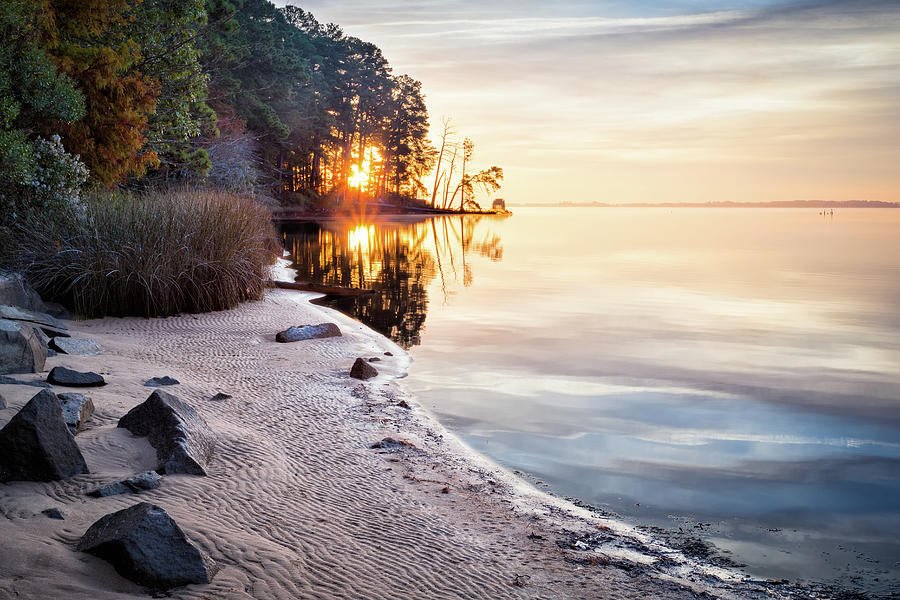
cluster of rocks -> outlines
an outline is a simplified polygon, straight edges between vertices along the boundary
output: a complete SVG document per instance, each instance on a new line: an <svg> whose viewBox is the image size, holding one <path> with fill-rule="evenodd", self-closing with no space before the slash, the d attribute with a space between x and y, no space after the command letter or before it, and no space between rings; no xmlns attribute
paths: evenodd
<svg viewBox="0 0 900 600"><path fill-rule="evenodd" d="M84 356L98 354L102 351L97 342L87 339L72 338L67 327L56 315L65 314L65 309L56 305L44 303L34 290L19 275L0 275L0 373L24 373L39 372L43 370L47 357L59 353Z"/></svg>
<svg viewBox="0 0 900 600"><path fill-rule="evenodd" d="M103 375L56 366L49 373L45 382L24 381L0 375L0 384L32 385L41 388L0 430L0 482L25 481L57 481L90 472L75 438L94 411L93 399L79 392L54 393L52 386L87 388L106 385ZM162 507L143 502L104 516L87 529L76 548L109 561L120 574L140 584L160 590L195 583L209 583L219 569L213 560L196 546ZM215 446L214 434L200 415L189 405L173 395L156 389L149 398L122 417L117 425L138 436L146 437L157 453L157 470L147 471L89 490L86 495L98 498L157 489L164 474L181 473L204 475ZM48 312L50 308L19 276L0 276L0 373L43 372L47 357L59 353L88 356L102 352L96 341L71 337L65 324ZM153 387L179 384L177 380L167 376L153 378L144 384ZM54 507L41 512L50 519L65 519L65 513ZM7 403L0 395L0 409L7 409Z"/></svg>

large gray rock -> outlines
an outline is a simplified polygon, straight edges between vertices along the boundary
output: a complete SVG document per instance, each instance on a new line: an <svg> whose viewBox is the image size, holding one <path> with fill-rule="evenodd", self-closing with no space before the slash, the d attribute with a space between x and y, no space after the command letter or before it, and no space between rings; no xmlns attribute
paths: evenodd
<svg viewBox="0 0 900 600"><path fill-rule="evenodd" d="M378 376L378 371L366 361L361 358L357 358L352 367L349 375L354 378L364 380Z"/></svg>
<svg viewBox="0 0 900 600"><path fill-rule="evenodd" d="M210 583L219 568L213 560L193 544L170 516L161 507L148 503L139 503L129 508L105 515L91 526L78 543L77 550L90 553L110 562L121 575L139 584L152 588L163 589L191 584L201 584Z"/></svg>
<svg viewBox="0 0 900 600"><path fill-rule="evenodd" d="M319 338L337 337L342 335L337 325L333 323L323 323L321 324L313 325L293 326L286 330L276 334L276 342L286 343Z"/></svg>
<svg viewBox="0 0 900 600"><path fill-rule="evenodd" d="M0 432L0 482L15 481L48 481L64 479L74 475L89 472L84 459L62 416L61 406L56 396L50 390L42 390L29 401L9 422Z"/></svg>
<svg viewBox="0 0 900 600"><path fill-rule="evenodd" d="M192 407L173 395L160 390L155 390L146 401L135 407L119 420L118 427L124 428L139 436L146 436L151 445L156 449L159 462L157 471L168 474L181 473L206 475L205 467L211 459L215 444L215 437L205 421Z"/></svg>
<svg viewBox="0 0 900 600"><path fill-rule="evenodd" d="M52 368L46 381L52 384L70 387L97 387L107 384L102 376L93 372L80 372L61 366Z"/></svg>
<svg viewBox="0 0 900 600"><path fill-rule="evenodd" d="M0 319L0 373L19 373L38 372L43 370L48 352L42 345L32 326L29 323Z"/></svg>
<svg viewBox="0 0 900 600"><path fill-rule="evenodd" d="M62 321L46 313L24 309L16 306L6 305L0 305L0 318L18 321L22 321L32 323L42 327L46 326L55 330L66 331L68 328Z"/></svg>
<svg viewBox="0 0 900 600"><path fill-rule="evenodd" d="M145 472L123 480L105 485L86 493L92 497L105 497L128 493L135 493L159 487L162 477L154 471L147 471Z"/></svg>
<svg viewBox="0 0 900 600"><path fill-rule="evenodd" d="M98 343L94 340L86 338L80 338L56 336L51 339L49 343L50 348L65 354L84 356L91 356L99 354L103 351Z"/></svg>
<svg viewBox="0 0 900 600"><path fill-rule="evenodd" d="M20 274L10 273L0 274L0 305L12 305L35 311L48 312L48 308L37 293Z"/></svg>
<svg viewBox="0 0 900 600"><path fill-rule="evenodd" d="M62 409L63 418L72 434L75 435L82 430L86 421L93 413L95 408L91 399L83 394L75 393L62 393L57 395Z"/></svg>

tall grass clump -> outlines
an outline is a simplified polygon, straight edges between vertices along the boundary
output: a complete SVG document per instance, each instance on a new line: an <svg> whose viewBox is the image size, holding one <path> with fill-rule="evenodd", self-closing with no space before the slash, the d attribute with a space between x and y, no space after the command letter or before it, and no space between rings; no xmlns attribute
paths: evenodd
<svg viewBox="0 0 900 600"><path fill-rule="evenodd" d="M136 195L120 193L94 196L51 222L30 218L14 226L18 266L43 296L64 303L82 317L119 316L162 316L185 312L205 312L230 308L242 301L260 299L278 247L269 211L248 197L224 192L170 191Z"/></svg>

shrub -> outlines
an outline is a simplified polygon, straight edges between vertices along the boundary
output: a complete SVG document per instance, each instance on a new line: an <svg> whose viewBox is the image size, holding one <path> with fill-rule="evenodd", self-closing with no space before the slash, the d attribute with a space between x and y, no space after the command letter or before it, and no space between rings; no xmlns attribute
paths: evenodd
<svg viewBox="0 0 900 600"><path fill-rule="evenodd" d="M262 298L268 271L278 249L269 211L246 197L226 193L181 191L138 195L110 194L85 199L83 208L68 210L62 218L43 221L33 216L13 226L18 266L42 295L72 307L80 316L161 316L184 312L201 312L228 309L242 301Z"/></svg>

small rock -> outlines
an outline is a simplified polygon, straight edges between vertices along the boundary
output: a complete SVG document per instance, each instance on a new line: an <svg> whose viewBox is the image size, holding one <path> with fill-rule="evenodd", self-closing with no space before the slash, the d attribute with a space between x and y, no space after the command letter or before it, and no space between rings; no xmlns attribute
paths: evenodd
<svg viewBox="0 0 900 600"><path fill-rule="evenodd" d="M55 394L48 390L42 390L29 401L9 422L0 432L0 482L15 481L50 481L64 479L76 474L89 473L88 468L80 451L62 416L61 406Z"/></svg>
<svg viewBox="0 0 900 600"><path fill-rule="evenodd" d="M163 376L161 377L154 377L148 380L144 384L144 386L149 387L158 387L176 385L181 384L178 380L169 376Z"/></svg>
<svg viewBox="0 0 900 600"><path fill-rule="evenodd" d="M227 400L232 398L234 396L228 395L230 394L220 392L220 393L215 394L214 396L209 399L212 401L222 401Z"/></svg>
<svg viewBox="0 0 900 600"><path fill-rule="evenodd" d="M386 437L370 446L371 449L376 449L397 450L403 448L415 448L414 444L403 440L398 440L391 437Z"/></svg>
<svg viewBox="0 0 900 600"><path fill-rule="evenodd" d="M402 400L398 402L397 406L408 410L411 410L411 406L404 400Z"/></svg>
<svg viewBox="0 0 900 600"><path fill-rule="evenodd" d="M57 395L61 405L62 409L63 418L72 434L75 435L82 430L86 421L94 413L94 405L91 399L83 394L75 393L62 393Z"/></svg>
<svg viewBox="0 0 900 600"><path fill-rule="evenodd" d="M286 330L276 334L276 341L282 343L287 343L305 340L322 338L335 337L342 335L336 324L332 323L324 323L315 325L293 326Z"/></svg>
<svg viewBox="0 0 900 600"><path fill-rule="evenodd" d="M94 387L106 385L104 378L99 374L92 372L80 372L60 366L52 368L48 376L47 381L53 384L71 387Z"/></svg>
<svg viewBox="0 0 900 600"><path fill-rule="evenodd" d="M441 489L441 493L444 494L449 494L450 492L450 487L446 486Z"/></svg>
<svg viewBox="0 0 900 600"><path fill-rule="evenodd" d="M147 471L138 475L113 483L102 486L94 490L87 492L87 495L93 497L105 497L133 492L131 493L137 493L159 487L162 477L154 471Z"/></svg>
<svg viewBox="0 0 900 600"><path fill-rule="evenodd" d="M161 507L148 503L139 503L129 508L106 515L92 525L78 543L77 550L95 555L111 563L119 574L139 584L156 589L164 589L192 584L205 584L211 582L219 568L213 560L194 545L171 517Z"/></svg>
<svg viewBox="0 0 900 600"><path fill-rule="evenodd" d="M377 357L372 357L367 360L370 362L380 362L381 360L381 358Z"/></svg>
<svg viewBox="0 0 900 600"><path fill-rule="evenodd" d="M364 360L361 358L357 358L352 367L349 375L354 378L364 380L378 376L378 371Z"/></svg>
<svg viewBox="0 0 900 600"><path fill-rule="evenodd" d="M168 474L181 473L200 475L206 475L205 467L211 458L215 444L215 437L205 421L192 407L173 395L160 390L155 390L146 401L135 407L119 420L118 427L126 429L138 436L146 436L151 445L156 449L159 462L157 471Z"/></svg>
<svg viewBox="0 0 900 600"><path fill-rule="evenodd" d="M383 355L388 356L393 356L392 352L387 351L383 353L385 354Z"/></svg>
<svg viewBox="0 0 900 600"><path fill-rule="evenodd" d="M0 373L22 373L39 372L44 369L47 354L46 349L42 346L33 326L29 323L4 319L0 319Z"/></svg>
<svg viewBox="0 0 900 600"><path fill-rule="evenodd" d="M60 509L56 508L49 508L42 511L42 514L52 519L63 520L65 519L65 514Z"/></svg>
<svg viewBox="0 0 900 600"><path fill-rule="evenodd" d="M84 356L91 356L99 354L103 351L95 340L85 338L63 337L58 336L51 339L50 344L51 348L65 354Z"/></svg>

